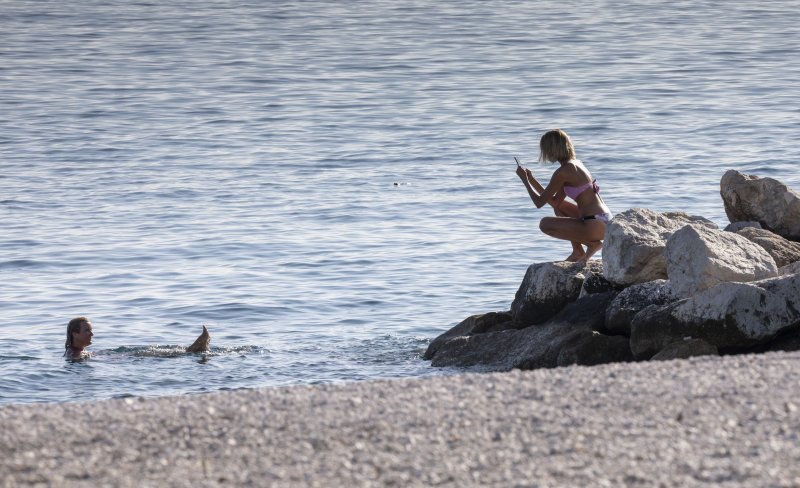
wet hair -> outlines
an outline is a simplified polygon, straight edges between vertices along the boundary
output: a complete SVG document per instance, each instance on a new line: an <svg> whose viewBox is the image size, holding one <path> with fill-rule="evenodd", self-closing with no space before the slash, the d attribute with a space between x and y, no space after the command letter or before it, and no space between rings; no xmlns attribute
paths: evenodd
<svg viewBox="0 0 800 488"><path fill-rule="evenodd" d="M540 140L540 152L539 161L559 162L571 160L576 158L574 147L570 138L562 129L554 129L545 133Z"/></svg>
<svg viewBox="0 0 800 488"><path fill-rule="evenodd" d="M68 349L72 347L73 336L71 335L74 333L79 333L83 324L89 324L89 319L85 317L76 317L69 321L67 328L66 335L65 349Z"/></svg>

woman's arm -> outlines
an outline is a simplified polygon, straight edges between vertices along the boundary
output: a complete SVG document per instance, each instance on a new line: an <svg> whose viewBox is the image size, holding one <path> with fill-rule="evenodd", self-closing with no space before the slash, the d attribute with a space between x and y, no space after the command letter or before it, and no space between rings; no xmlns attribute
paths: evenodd
<svg viewBox="0 0 800 488"><path fill-rule="evenodd" d="M522 181L525 186L528 193L535 205L538 198L539 200L540 196L533 188L531 180L536 181L532 178L529 178L527 174L528 170L520 166L517 166L516 173ZM540 187L542 185L537 185ZM537 208L539 207L537 204Z"/></svg>
<svg viewBox="0 0 800 488"><path fill-rule="evenodd" d="M562 185L562 188L555 194L554 198L555 202L559 205L565 200L566 196Z"/></svg>
<svg viewBox="0 0 800 488"><path fill-rule="evenodd" d="M530 182L532 186L540 195L544 194L545 189L543 188L539 182L535 178L530 170L526 168L525 170L528 181Z"/></svg>
<svg viewBox="0 0 800 488"><path fill-rule="evenodd" d="M535 206L539 208L548 203L555 207L564 198L563 193L563 184L562 179L558 170L554 173L546 189L538 182L529 169L518 167L516 172L523 182Z"/></svg>

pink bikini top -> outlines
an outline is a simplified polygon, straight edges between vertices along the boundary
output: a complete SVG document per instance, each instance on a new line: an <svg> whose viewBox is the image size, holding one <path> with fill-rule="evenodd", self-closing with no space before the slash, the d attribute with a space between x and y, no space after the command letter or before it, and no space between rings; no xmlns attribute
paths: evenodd
<svg viewBox="0 0 800 488"><path fill-rule="evenodd" d="M563 189L566 195L574 200L581 194L585 191L592 188L596 194L600 192L600 187L596 184L596 179L591 182L575 187L567 186L563 186Z"/></svg>

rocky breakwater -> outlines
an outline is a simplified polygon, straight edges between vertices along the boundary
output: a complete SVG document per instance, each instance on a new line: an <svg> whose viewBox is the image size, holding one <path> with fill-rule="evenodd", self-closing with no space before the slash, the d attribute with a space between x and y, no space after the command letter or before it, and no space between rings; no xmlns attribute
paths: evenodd
<svg viewBox="0 0 800 488"><path fill-rule="evenodd" d="M707 219L680 212L661 212L637 208L622 212L607 226L601 263L544 262L530 265L508 311L494 312L469 317L431 342L424 356L435 366L479 367L488 370L529 369L577 364L588 365L620 361L676 359L694 356L800 349L800 195L774 179L746 175L730 170L721 178L720 193L731 224L723 230Z"/></svg>

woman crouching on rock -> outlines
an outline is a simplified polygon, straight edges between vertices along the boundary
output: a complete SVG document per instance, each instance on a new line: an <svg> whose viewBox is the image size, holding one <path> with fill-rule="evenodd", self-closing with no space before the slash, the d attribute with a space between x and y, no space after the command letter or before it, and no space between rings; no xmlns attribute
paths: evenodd
<svg viewBox="0 0 800 488"><path fill-rule="evenodd" d="M596 182L581 161L576 158L574 147L568 135L560 129L545 132L540 141L540 161L557 162L561 165L553 174L546 188L542 187L530 170L518 165L516 172L523 182L535 206L539 209L547 203L554 207L556 217L543 217L540 222L540 229L549 236L570 241L574 250L565 260L573 262L586 262L601 248L606 225L614 217L599 195L600 189ZM575 203L567 201L564 197L570 197Z"/></svg>
<svg viewBox="0 0 800 488"><path fill-rule="evenodd" d="M93 337L92 324L88 318L84 317L77 317L69 321L67 328L67 336L65 346L66 350L64 356L70 359L76 360L88 357L92 355L84 349L90 345ZM211 337L205 325L204 324L202 332L194 342L193 344L186 348L186 352L191 353L208 351Z"/></svg>

